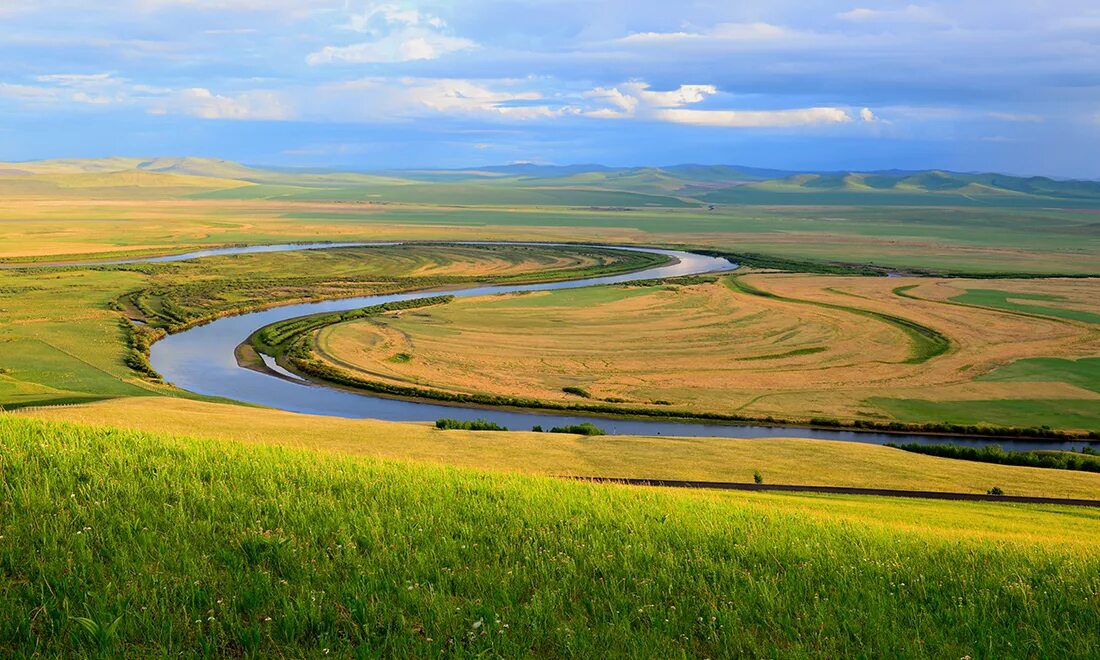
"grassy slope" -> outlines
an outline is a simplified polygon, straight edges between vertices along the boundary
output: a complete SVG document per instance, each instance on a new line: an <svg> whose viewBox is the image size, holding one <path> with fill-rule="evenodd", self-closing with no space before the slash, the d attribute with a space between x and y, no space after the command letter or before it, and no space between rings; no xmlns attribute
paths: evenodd
<svg viewBox="0 0 1100 660"><path fill-rule="evenodd" d="M980 493L1000 485L1008 494L1100 498L1100 474L1053 473L1043 469L981 464L917 455L886 447L856 443L785 439L738 440L734 439L609 436L600 438L524 433L437 431L425 425L308 416L279 411L177 399L134 398L102 402L92 405L45 409L20 413L50 420L67 420L104 427L119 427L149 432L192 435L220 441L238 441L359 454L378 458L438 463L483 469L518 471L533 474L666 478L751 482L754 470L760 470L769 483L933 490Z"/></svg>
<svg viewBox="0 0 1100 660"><path fill-rule="evenodd" d="M889 503L849 498L655 492L349 459L269 448L156 437L0 417L0 526L0 611L23 615L0 617L0 652L43 655L225 653L429 655L447 651L466 654L590 657L611 648L625 656L939 656L1088 656L1100 643L1100 600L1100 513L1051 507L915 502Z"/></svg>

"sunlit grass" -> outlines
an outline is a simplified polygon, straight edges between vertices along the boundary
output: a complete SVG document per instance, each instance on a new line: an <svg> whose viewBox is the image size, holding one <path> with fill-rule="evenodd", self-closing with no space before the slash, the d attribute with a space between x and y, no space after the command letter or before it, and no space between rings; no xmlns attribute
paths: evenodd
<svg viewBox="0 0 1100 660"><path fill-rule="evenodd" d="M908 503L896 508L860 498L814 498L663 492L480 473L424 465L394 464L253 445L167 438L1 416L0 432L0 653L45 655L306 654L421 656L439 653L592 657L611 649L624 656L667 657L691 656L1088 656L1100 643L1100 522L1095 511L966 504L961 516L953 503Z"/></svg>

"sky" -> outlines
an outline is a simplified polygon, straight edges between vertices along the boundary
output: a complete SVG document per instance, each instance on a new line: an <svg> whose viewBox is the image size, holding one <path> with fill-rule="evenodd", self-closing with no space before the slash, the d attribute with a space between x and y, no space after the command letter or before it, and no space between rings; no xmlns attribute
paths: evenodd
<svg viewBox="0 0 1100 660"><path fill-rule="evenodd" d="M253 164L359 169L448 168L519 162L556 164L597 163L616 166L717 163L806 170L930 168L1100 179L1100 4L1094 0L963 0L941 3L842 1L473 0L430 2L373 2L358 0L0 0L0 161L69 157L193 155L227 158Z"/></svg>

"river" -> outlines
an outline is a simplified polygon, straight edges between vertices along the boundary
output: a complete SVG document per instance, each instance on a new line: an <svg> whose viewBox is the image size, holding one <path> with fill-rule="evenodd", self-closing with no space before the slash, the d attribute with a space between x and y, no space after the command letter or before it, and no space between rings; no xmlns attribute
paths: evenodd
<svg viewBox="0 0 1100 660"><path fill-rule="evenodd" d="M560 282L498 286L478 286L445 290L365 296L286 306L227 317L169 336L153 345L150 358L153 367L175 386L200 394L256 404L301 413L352 418L368 418L406 422L425 422L447 417L464 420L485 419L515 430L593 422L611 434L754 438L789 437L876 443L950 443L974 446L997 444L1009 450L1076 448L1089 445L1100 448L1100 443L988 438L815 429L792 426L737 425L612 417L593 414L576 414L462 406L378 396L290 378L282 378L238 366L234 349L262 326L303 315L350 310L383 303L439 295L465 297L574 288L649 279L729 271L738 267L725 259L672 250L603 245L607 248L657 253L671 257L675 263L631 273ZM394 243L336 243L227 248L136 261L176 261L213 255L383 245Z"/></svg>

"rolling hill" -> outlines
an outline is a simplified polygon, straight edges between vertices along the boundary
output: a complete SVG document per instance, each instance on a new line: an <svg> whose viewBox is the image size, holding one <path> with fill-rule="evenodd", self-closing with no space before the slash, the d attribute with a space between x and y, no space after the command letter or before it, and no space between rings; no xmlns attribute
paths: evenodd
<svg viewBox="0 0 1100 660"><path fill-rule="evenodd" d="M915 171L891 170L864 172L798 172L724 165L691 165L615 168L598 165L551 166L525 163L512 165L449 170L392 170L373 173L283 169L255 167L221 159L189 157L155 158L116 157L97 159L66 159L0 164L0 194L29 196L59 194L113 197L127 192L144 196L331 201L363 201L460 205L511 205L651 207L675 207L738 204L794 205L1003 206L1089 208L1100 207L1100 182L937 170Z"/></svg>

